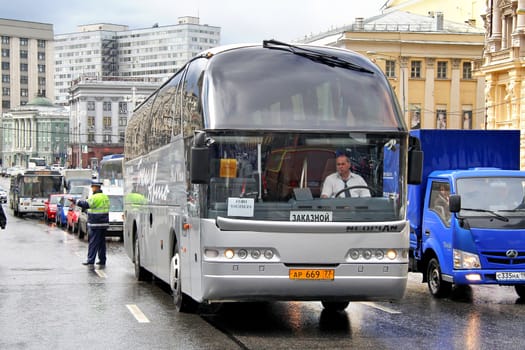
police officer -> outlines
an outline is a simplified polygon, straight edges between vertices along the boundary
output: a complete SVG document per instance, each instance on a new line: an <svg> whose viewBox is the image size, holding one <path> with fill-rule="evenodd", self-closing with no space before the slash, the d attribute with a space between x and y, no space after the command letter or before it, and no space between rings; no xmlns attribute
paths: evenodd
<svg viewBox="0 0 525 350"><path fill-rule="evenodd" d="M92 181L91 188L93 194L86 200L79 200L69 199L74 203L84 209L87 209L88 217L88 239L89 239L87 260L81 264L91 267L94 267L96 256L98 255L99 261L96 263L101 267L105 267L106 261L106 244L105 239L106 231L109 226L109 210L110 204L109 197L101 191L101 182Z"/></svg>

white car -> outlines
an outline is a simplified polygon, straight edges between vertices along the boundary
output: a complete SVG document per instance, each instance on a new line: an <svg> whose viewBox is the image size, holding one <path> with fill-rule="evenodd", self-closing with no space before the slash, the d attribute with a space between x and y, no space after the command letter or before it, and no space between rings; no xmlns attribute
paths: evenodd
<svg viewBox="0 0 525 350"><path fill-rule="evenodd" d="M6 190L5 189L0 187L0 202L3 203L7 203L8 198L8 194Z"/></svg>

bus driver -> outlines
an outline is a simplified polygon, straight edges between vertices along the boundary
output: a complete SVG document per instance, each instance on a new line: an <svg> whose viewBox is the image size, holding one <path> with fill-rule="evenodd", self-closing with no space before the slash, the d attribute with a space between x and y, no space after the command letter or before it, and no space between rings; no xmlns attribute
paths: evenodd
<svg viewBox="0 0 525 350"><path fill-rule="evenodd" d="M328 198L333 197L340 191L348 187L348 190L340 192L339 197L371 197L370 191L366 188L367 184L361 176L350 171L350 159L345 155L343 154L336 157L336 172L327 176L322 187L321 198ZM355 186L359 186L359 188L350 188Z"/></svg>

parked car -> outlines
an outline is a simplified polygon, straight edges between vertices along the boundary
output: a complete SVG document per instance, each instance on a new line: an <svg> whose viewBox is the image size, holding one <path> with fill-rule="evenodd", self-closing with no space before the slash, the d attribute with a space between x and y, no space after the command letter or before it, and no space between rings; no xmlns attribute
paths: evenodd
<svg viewBox="0 0 525 350"><path fill-rule="evenodd" d="M7 203L8 197L8 193L4 188L0 187L0 202L3 203Z"/></svg>
<svg viewBox="0 0 525 350"><path fill-rule="evenodd" d="M57 227L65 227L67 223L67 214L69 210L71 203L69 200L71 198L77 199L80 197L77 195L71 195L65 194L67 195L63 195L63 196L57 204L57 210L55 222L56 222Z"/></svg>
<svg viewBox="0 0 525 350"><path fill-rule="evenodd" d="M66 228L69 231L74 233L78 231L78 219L82 209L81 207L74 205L72 206L70 205L67 213Z"/></svg>
<svg viewBox="0 0 525 350"><path fill-rule="evenodd" d="M44 201L44 222L49 223L56 220L57 204L63 196L63 194L50 194L47 200Z"/></svg>

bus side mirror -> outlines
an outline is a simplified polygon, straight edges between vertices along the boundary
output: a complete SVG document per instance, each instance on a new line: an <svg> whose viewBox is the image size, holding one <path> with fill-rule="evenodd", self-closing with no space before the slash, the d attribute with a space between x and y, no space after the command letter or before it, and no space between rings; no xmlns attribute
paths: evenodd
<svg viewBox="0 0 525 350"><path fill-rule="evenodd" d="M450 195L449 198L449 211L453 213L456 213L460 211L461 209L461 196L459 195Z"/></svg>
<svg viewBox="0 0 525 350"><path fill-rule="evenodd" d="M415 185L422 183L423 161L423 157L424 155L421 149L420 142L416 137L410 136L409 140L408 163L407 183Z"/></svg>
<svg viewBox="0 0 525 350"><path fill-rule="evenodd" d="M206 137L206 133L202 131L195 131L194 141L194 145L191 149L191 159L190 176L190 180L192 184L208 184L210 179L209 152L209 147L212 143L209 138Z"/></svg>

